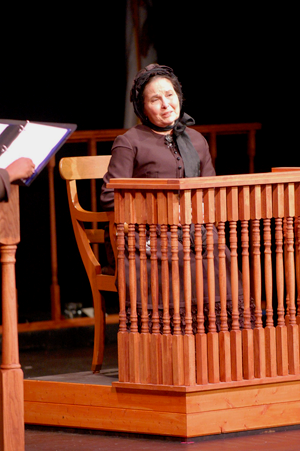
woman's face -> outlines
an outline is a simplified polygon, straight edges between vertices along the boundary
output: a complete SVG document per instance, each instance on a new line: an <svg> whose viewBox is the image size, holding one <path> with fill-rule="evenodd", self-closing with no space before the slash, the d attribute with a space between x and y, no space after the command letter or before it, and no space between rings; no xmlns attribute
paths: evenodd
<svg viewBox="0 0 300 451"><path fill-rule="evenodd" d="M149 81L144 90L144 113L153 124L159 127L165 127L171 125L179 118L180 112L180 103L176 92L171 81L166 78L158 77Z"/></svg>

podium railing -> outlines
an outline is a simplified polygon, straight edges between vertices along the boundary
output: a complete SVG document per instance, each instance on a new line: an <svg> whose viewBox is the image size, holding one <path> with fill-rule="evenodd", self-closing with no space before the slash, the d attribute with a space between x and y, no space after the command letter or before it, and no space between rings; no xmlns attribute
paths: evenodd
<svg viewBox="0 0 300 451"><path fill-rule="evenodd" d="M118 337L119 380L116 384L135 387L166 386L176 389L191 387L198 389L223 384L248 384L260 382L299 379L300 269L300 171L185 179L112 179L109 186L115 189L115 221L117 226L119 311L120 323ZM232 303L232 325L229 331L226 307L226 269L225 246L226 242L230 250L230 263ZM239 270L241 271L244 306L242 330L239 324L238 291ZM208 331L204 326L204 258L207 273L208 311ZM221 310L220 331L216 330L215 295L216 283L219 287ZM195 266L191 265L190 230L192 224L195 231ZM192 288L196 290L196 331L192 327ZM179 313L180 293L184 293L185 318L183 327ZM182 229L183 256L178 255L178 226ZM250 304L253 300L255 307L255 325L250 325ZM206 229L206 251L203 255L201 229L204 224ZM152 311L152 323L149 329L148 293L151 293ZM162 327L159 323L159 298L163 304ZM146 230L150 237L150 258L146 247ZM183 258L183 277L179 276L179 258ZM139 240L139 259L134 255L137 236ZM137 299L141 299L141 314L138 321ZM129 294L126 298L126 277L129 277ZM217 243L212 230L216 224L218 231ZM218 274L215 273L214 258L218 258ZM125 263L125 252L128 252L128 275ZM161 254L161 266L158 265L158 246ZM147 257L151 262L151 271L147 270ZM161 240L156 239L158 227ZM130 327L128 327L128 312L130 312ZM173 310L170 315L171 301Z"/></svg>

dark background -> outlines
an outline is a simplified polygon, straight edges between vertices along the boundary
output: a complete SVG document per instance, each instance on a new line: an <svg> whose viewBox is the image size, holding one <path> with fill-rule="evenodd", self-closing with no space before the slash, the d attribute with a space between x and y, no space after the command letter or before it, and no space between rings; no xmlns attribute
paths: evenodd
<svg viewBox="0 0 300 451"><path fill-rule="evenodd" d="M298 86L295 81L298 74L296 63L299 53L293 19L296 15L296 11L268 9L253 2L243 2L243 6L225 7L213 2L210 9L203 7L202 2L168 2L154 0L151 21L154 41L159 63L172 66L182 84L185 99L185 111L193 117L197 124L260 122L263 128L257 135L256 172L270 171L272 166L299 165L297 132ZM37 10L21 4L13 10L2 9L0 85L0 118L77 123L78 130L116 128L123 128L126 76L125 29L126 1L100 3L93 7L79 6L54 8L49 2ZM45 169L29 188L20 188L21 240L17 253L17 283L20 321L48 318L50 314L50 258L48 185L47 172ZM67 301L83 302L84 306L91 306L91 295L75 242L70 222L64 183L55 168L55 181L57 216L59 283L61 288L62 308ZM239 151L245 144L243 136L234 141L219 140L217 167L217 174L242 173L247 171L247 157ZM67 144L57 153L57 162L63 156L86 153L86 149ZM109 153L111 145L101 148L98 152Z"/></svg>

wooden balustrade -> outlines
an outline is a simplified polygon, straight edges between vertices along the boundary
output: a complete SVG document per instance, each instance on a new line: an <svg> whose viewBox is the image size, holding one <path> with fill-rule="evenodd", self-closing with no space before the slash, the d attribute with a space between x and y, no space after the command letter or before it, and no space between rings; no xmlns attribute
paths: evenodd
<svg viewBox="0 0 300 451"><path fill-rule="evenodd" d="M19 331L29 331L52 328L71 327L93 324L93 318L76 318L71 320L63 318L60 313L61 307L60 288L58 278L57 237L56 228L55 187L54 176L55 156L47 166L49 183L49 210L50 232L51 268L51 321L43 321L19 324ZM249 161L249 173L253 173L255 169L256 139L256 132L262 128L260 123L240 123L236 124L196 125L192 128L194 128L205 136L208 140L214 165L217 157L217 136L231 134L236 135L243 134L247 135L247 147L244 151L248 153ZM87 144L86 155L98 155L97 143L102 142L112 142L117 136L126 132L126 129L108 129L106 130L91 130L77 131L72 134L66 142L70 144L83 143ZM97 206L96 183L94 179L91 182L91 210L96 212ZM0 334L3 328L0 325ZM117 320L112 317L114 323ZM94 249L96 253L98 249Z"/></svg>
<svg viewBox="0 0 300 451"><path fill-rule="evenodd" d="M209 385L254 383L270 381L299 380L300 269L299 265L300 239L299 227L300 207L300 171L184 179L113 179L109 186L115 189L115 220L117 225L118 275L120 306L120 326L118 334L119 364L119 381L115 385L127 387L165 386L203 388ZM230 250L231 289L232 297L232 325L228 327L226 307L226 270L225 247L226 241ZM208 277L208 329L204 325L203 268L204 259ZM239 271L241 269L244 306L244 326L240 328L238 307ZM216 330L215 298L216 282L220 288L221 320L220 331ZM195 281L197 310L196 331L192 330L192 280ZM178 226L183 232L183 278L180 274L178 248ZM195 232L195 266L191 265L190 229L193 224ZM183 331L179 312L180 292L184 292L185 318ZM152 329L149 328L147 305L149 291L152 299ZM163 308L163 327L160 331L158 305L161 298ZM135 242L138 231L140 264L136 267ZM204 224L206 229L206 251L203 255L201 229ZM146 255L145 229L150 235L150 258ZM250 303L255 303L255 324L250 323ZM141 298L142 312L138 326L137 298ZM126 239L128 248L129 272L125 273ZM218 275L215 271L215 244L219 263ZM126 299L126 277L129 277L129 299ZM126 321L128 304L130 308L130 329ZM171 332L170 309L172 301L173 329ZM217 244L213 230L215 223L218 228ZM151 270L147 272L146 261L148 257L151 262ZM158 247L161 255L161 266L158 266ZM128 223L128 234L124 233L124 223ZM160 228L160 243L157 238L157 227Z"/></svg>

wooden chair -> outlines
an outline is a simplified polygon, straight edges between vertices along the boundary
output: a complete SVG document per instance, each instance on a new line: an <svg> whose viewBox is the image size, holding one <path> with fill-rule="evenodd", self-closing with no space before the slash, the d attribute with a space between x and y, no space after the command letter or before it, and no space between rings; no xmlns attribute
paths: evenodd
<svg viewBox="0 0 300 451"><path fill-rule="evenodd" d="M102 243L104 249L104 228L105 224L109 223L109 234L115 257L116 255L116 249L114 237L114 212L97 212L84 210L79 202L78 193L78 180L87 180L102 179L107 170L108 165L110 160L110 156L88 156L86 157L70 157L61 159L59 165L61 177L66 180L68 201L74 233L79 251L88 277L92 292L94 308L95 325L93 358L92 365L92 371L96 372L100 371L103 359L104 349L105 327L105 304L102 292L117 292L116 283L116 269L112 275L104 274L97 253L99 248L98 244ZM100 230L101 223L103 227Z"/></svg>

